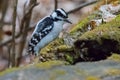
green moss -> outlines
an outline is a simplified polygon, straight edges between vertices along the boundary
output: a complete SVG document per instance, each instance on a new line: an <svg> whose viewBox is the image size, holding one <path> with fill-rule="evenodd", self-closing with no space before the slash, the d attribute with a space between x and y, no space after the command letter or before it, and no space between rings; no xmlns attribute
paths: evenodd
<svg viewBox="0 0 120 80"><path fill-rule="evenodd" d="M80 75L84 76L88 76L90 74L84 70L82 70L76 67L74 71L75 71L76 74L82 76Z"/></svg>
<svg viewBox="0 0 120 80"><path fill-rule="evenodd" d="M116 53L112 54L112 56L108 57L108 59L116 61L120 61L120 55L118 54L114 54Z"/></svg>
<svg viewBox="0 0 120 80"><path fill-rule="evenodd" d="M66 73L66 71L64 70L54 70L53 73L55 75L60 75L58 76L62 75L65 75Z"/></svg>
<svg viewBox="0 0 120 80"><path fill-rule="evenodd" d="M106 69L106 74L111 76L116 75L120 75L120 69L108 69L107 71Z"/></svg>
<svg viewBox="0 0 120 80"><path fill-rule="evenodd" d="M65 54L66 61L68 61L71 65L74 61L74 60L73 56L69 55L70 54Z"/></svg>
<svg viewBox="0 0 120 80"><path fill-rule="evenodd" d="M56 50L57 47L63 44L64 44L64 42L62 38L58 38L52 42L44 48L42 49L40 54L45 54L51 51Z"/></svg>
<svg viewBox="0 0 120 80"><path fill-rule="evenodd" d="M57 51L62 52L66 52L73 51L73 48L69 46L65 45L61 45L55 48L57 48Z"/></svg>
<svg viewBox="0 0 120 80"><path fill-rule="evenodd" d="M70 32L72 34L75 32L77 32L83 28L89 21L89 20L90 19L86 18L82 20L78 23L78 24L71 29Z"/></svg>
<svg viewBox="0 0 120 80"><path fill-rule="evenodd" d="M85 79L88 80L102 80L100 78L93 76L89 76Z"/></svg>
<svg viewBox="0 0 120 80"><path fill-rule="evenodd" d="M105 24L103 24L97 27L91 31L88 31L81 36L80 35L79 39L84 40L98 40L100 43L101 39L101 38L110 39L116 40L116 41L120 42L120 35L119 37L120 33L120 29L119 28L120 24L119 20L120 22L120 15L118 15L115 19L110 22L109 22Z"/></svg>
<svg viewBox="0 0 120 80"><path fill-rule="evenodd" d="M78 53L77 52L81 52L80 51L81 48L82 48L83 51L84 49L84 52L79 53L80 55L81 54L85 57L83 58L87 57L88 59L86 60L91 60L93 57L91 58L91 54L88 53L91 53L87 50L86 50L87 48L91 49L89 48L94 49L91 51L95 50L98 50L98 52L100 49L102 52L103 53L96 52L95 51L95 55L98 54L98 56L100 59L99 54L101 55L103 54L103 56L106 55L105 57L110 56L107 54L110 54L110 52L115 52L119 53L120 47L120 16L119 14L116 18L109 22L101 24L100 26L94 28L93 30L84 32L84 33L76 37L76 42L75 40L76 45L75 43L75 48L79 48L78 49L78 50L76 49L76 52L77 50L76 54L78 54ZM112 44L113 43L115 44L114 51L113 48L111 47L112 45L110 44L108 42L108 46L110 45L110 47L107 47L107 45L104 45L105 42L106 44L105 40L108 41L106 40L110 40ZM82 41L86 43L86 45L83 46L85 47L80 47ZM97 56L94 57L95 59L96 61L97 57ZM94 46L95 44L95 48L93 48ZM104 47L106 48L104 51ZM96 48L101 47L98 49ZM88 42L89 42L88 45L87 42ZM109 53L106 52L109 51ZM93 40L93 44L92 42ZM97 45L98 47L96 47ZM94 55L93 53L92 55ZM101 59L103 59L102 57ZM111 48L113 49L110 49Z"/></svg>
<svg viewBox="0 0 120 80"><path fill-rule="evenodd" d="M66 74L66 71L64 70L56 70L52 71L52 73L50 75L50 80L57 80L55 79L59 76L61 76Z"/></svg>
<svg viewBox="0 0 120 80"><path fill-rule="evenodd" d="M55 74L60 75L65 75L66 73L66 71L62 70L55 70L55 72L54 70Z"/></svg>
<svg viewBox="0 0 120 80"><path fill-rule="evenodd" d="M53 67L54 66L58 66L63 65L68 63L64 61L59 61L55 60L57 61L49 61L41 63L35 64L35 67L43 69L47 69ZM25 67L15 68L9 68L2 72L0 72L0 76L2 76L8 73L10 73L14 71L20 70L23 69L21 70L26 69L29 67L31 67L31 65L29 65ZM59 74L63 74L64 72L61 71L61 72L58 71Z"/></svg>
<svg viewBox="0 0 120 80"><path fill-rule="evenodd" d="M75 35L79 33L80 34L82 34L87 31L88 25L90 21L91 20L97 17L99 15L92 13L94 14L90 14L92 15L86 17L78 22L70 31L71 36L72 35Z"/></svg>
<svg viewBox="0 0 120 80"><path fill-rule="evenodd" d="M4 71L0 72L0 76L2 76L8 73L15 72L13 71L23 70L28 68L32 66L31 65L27 65L22 67L17 67L9 68Z"/></svg>
<svg viewBox="0 0 120 80"><path fill-rule="evenodd" d="M35 65L37 68L48 69L54 67L52 66L57 66L66 64L66 62L64 61L59 61L55 60L57 61L49 61L40 63Z"/></svg>
<svg viewBox="0 0 120 80"><path fill-rule="evenodd" d="M58 50L63 51L67 49L68 49L67 45L60 45L58 48Z"/></svg>
<svg viewBox="0 0 120 80"><path fill-rule="evenodd" d="M6 71L0 72L0 76L2 76L8 73L10 73L17 70L20 70L20 68L7 68L9 69L4 70Z"/></svg>

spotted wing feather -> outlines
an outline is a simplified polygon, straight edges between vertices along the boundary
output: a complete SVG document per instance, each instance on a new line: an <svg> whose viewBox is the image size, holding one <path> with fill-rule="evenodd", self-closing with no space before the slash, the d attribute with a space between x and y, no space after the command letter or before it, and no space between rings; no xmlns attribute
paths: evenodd
<svg viewBox="0 0 120 80"><path fill-rule="evenodd" d="M35 29L30 40L28 44L28 52L34 54L35 50L34 52L34 48L41 40L43 38L48 34L49 34L49 33L53 28L53 20L49 17L46 18L41 21L37 23L39 24L37 24Z"/></svg>

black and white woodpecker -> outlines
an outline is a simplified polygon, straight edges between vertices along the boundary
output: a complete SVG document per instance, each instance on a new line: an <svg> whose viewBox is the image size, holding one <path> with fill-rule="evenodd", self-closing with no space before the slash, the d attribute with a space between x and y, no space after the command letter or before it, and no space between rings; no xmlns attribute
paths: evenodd
<svg viewBox="0 0 120 80"><path fill-rule="evenodd" d="M36 55L38 55L41 49L47 45L52 41L57 38L59 34L62 30L63 28L63 24L67 22L67 23L71 23L68 19L68 14L61 8L59 9L57 9L53 11L51 15L46 17L39 21L38 22L35 28L35 29L32 34L30 41L28 43L28 53Z"/></svg>

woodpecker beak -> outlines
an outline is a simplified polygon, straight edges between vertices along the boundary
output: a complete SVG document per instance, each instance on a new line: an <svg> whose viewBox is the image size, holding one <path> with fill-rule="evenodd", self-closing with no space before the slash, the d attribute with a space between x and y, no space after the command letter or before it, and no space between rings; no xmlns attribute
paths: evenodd
<svg viewBox="0 0 120 80"><path fill-rule="evenodd" d="M72 22L67 19L63 20L68 23L72 24Z"/></svg>

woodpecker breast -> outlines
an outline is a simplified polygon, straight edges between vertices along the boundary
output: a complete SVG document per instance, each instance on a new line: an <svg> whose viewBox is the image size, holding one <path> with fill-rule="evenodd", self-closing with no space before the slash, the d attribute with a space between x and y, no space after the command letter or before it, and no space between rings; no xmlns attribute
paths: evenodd
<svg viewBox="0 0 120 80"><path fill-rule="evenodd" d="M50 17L47 17L37 23L36 27L29 42L28 45L28 52L33 54L35 52L34 49L34 48L41 40L42 39L48 34L49 34L49 33L53 28L53 22Z"/></svg>

